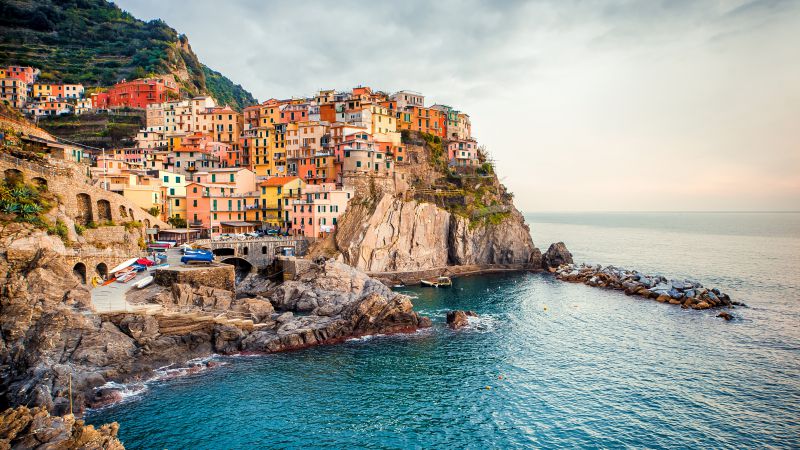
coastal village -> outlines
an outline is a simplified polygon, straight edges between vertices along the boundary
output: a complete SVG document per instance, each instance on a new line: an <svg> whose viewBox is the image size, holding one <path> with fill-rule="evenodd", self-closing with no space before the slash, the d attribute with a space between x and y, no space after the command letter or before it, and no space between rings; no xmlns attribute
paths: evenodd
<svg viewBox="0 0 800 450"><path fill-rule="evenodd" d="M85 165L89 174L106 190L120 194L159 219L198 238L263 233L321 238L331 234L358 188L370 183L392 183L400 194L409 187L399 179L396 167L411 164L403 140L403 133L419 132L440 142L450 171L472 172L481 169L480 151L472 133L469 114L443 104L426 105L424 94L405 90L390 94L359 85L350 91L321 90L312 97L270 99L239 112L227 105L218 105L210 95L187 97L168 76L124 80L112 86L90 89L78 84L51 83L38 81L39 68L11 66L0 69L0 98L34 121L40 117L133 111L144 112L146 120L129 147L102 149L73 145L64 157Z"/></svg>

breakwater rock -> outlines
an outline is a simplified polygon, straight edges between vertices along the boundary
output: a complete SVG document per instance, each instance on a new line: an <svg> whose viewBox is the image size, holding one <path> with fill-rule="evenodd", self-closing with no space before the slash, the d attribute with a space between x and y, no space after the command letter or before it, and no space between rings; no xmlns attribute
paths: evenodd
<svg viewBox="0 0 800 450"><path fill-rule="evenodd" d="M59 416L51 416L45 407L29 408L25 406L20 406L15 408L10 408L0 413L0 449L40 449L87 449L124 450L124 447L117 437L119 427L117 423L106 424L96 429L71 415Z"/></svg>
<svg viewBox="0 0 800 450"><path fill-rule="evenodd" d="M648 275L611 266L565 264L558 267L555 273L556 278L569 282L579 282L590 286L601 287L623 291L628 295L634 295L687 308L700 310L712 308L729 307L742 304L731 300L729 296L716 288L710 289L695 281L685 280L671 280L659 275Z"/></svg>

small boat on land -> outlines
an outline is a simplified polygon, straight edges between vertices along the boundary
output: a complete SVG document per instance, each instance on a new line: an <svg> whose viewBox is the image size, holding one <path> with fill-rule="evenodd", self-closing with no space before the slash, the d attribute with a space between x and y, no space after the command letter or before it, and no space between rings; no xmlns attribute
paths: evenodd
<svg viewBox="0 0 800 450"><path fill-rule="evenodd" d="M135 286L136 288L141 289L147 286L153 282L154 278L153 276L147 276L141 280L136 283Z"/></svg>
<svg viewBox="0 0 800 450"><path fill-rule="evenodd" d="M132 258L124 262L113 268L108 272L111 274L113 274L127 268L132 265L136 262L138 258Z"/></svg>
<svg viewBox="0 0 800 450"><path fill-rule="evenodd" d="M170 265L166 263L162 263L162 264L155 265L150 267L149 269L152 270L161 269L165 269L170 267Z"/></svg>
<svg viewBox="0 0 800 450"><path fill-rule="evenodd" d="M441 276L434 279L423 279L419 281L422 286L434 287L438 288L443 287L448 287L452 286L452 281L449 277Z"/></svg>
<svg viewBox="0 0 800 450"><path fill-rule="evenodd" d="M118 276L116 279L117 282L122 283L126 283L132 279L136 277L137 273L136 271L132 271L126 273L121 276Z"/></svg>

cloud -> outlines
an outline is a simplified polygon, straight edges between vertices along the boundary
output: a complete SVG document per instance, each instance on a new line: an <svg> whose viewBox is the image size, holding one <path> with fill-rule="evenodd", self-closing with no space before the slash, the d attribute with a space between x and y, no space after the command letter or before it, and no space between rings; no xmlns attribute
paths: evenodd
<svg viewBox="0 0 800 450"><path fill-rule="evenodd" d="M505 180L523 209L714 210L724 203L726 209L796 209L800 202L800 132L795 124L800 116L800 65L795 48L800 36L800 3L787 0L668 0L658 1L602 0L499 1L377 2L346 0L334 3L320 0L297 2L228 1L122 0L118 4L142 19L159 17L187 36L203 62L249 89L260 99L309 95L319 88L347 89L360 84L389 91L412 89L425 93L429 102L446 103L471 113L475 135L491 149ZM744 181L738 185L718 171L736 174ZM651 184L644 190L627 180Z"/></svg>

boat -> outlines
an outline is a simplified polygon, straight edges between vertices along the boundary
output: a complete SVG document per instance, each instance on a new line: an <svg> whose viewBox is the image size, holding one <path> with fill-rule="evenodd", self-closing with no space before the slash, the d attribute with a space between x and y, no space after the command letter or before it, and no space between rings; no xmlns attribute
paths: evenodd
<svg viewBox="0 0 800 450"><path fill-rule="evenodd" d="M102 282L102 286L106 286L110 284L111 284L116 281L116 279L115 277L111 277L103 283Z"/></svg>
<svg viewBox="0 0 800 450"><path fill-rule="evenodd" d="M125 274L116 278L116 281L120 283L126 283L137 276L137 272L133 271Z"/></svg>
<svg viewBox="0 0 800 450"><path fill-rule="evenodd" d="M162 263L162 264L155 265L150 267L149 270L164 269L169 268L170 266L170 265L166 263Z"/></svg>
<svg viewBox="0 0 800 450"><path fill-rule="evenodd" d="M136 262L138 258L132 258L124 262L113 268L108 272L111 274L113 274L122 270L132 265Z"/></svg>
<svg viewBox="0 0 800 450"><path fill-rule="evenodd" d="M204 262L208 263L213 262L213 254L207 253L209 254L190 254L184 255L181 259L181 263L186 264L193 262Z"/></svg>
<svg viewBox="0 0 800 450"><path fill-rule="evenodd" d="M141 280L136 283L135 282L135 287L139 289L143 288L147 286L153 282L154 278L153 276L147 276Z"/></svg>
<svg viewBox="0 0 800 450"><path fill-rule="evenodd" d="M440 276L435 279L421 279L419 283L423 286L434 287L440 288L438 287L448 287L452 286L452 280L448 277L444 276Z"/></svg>

